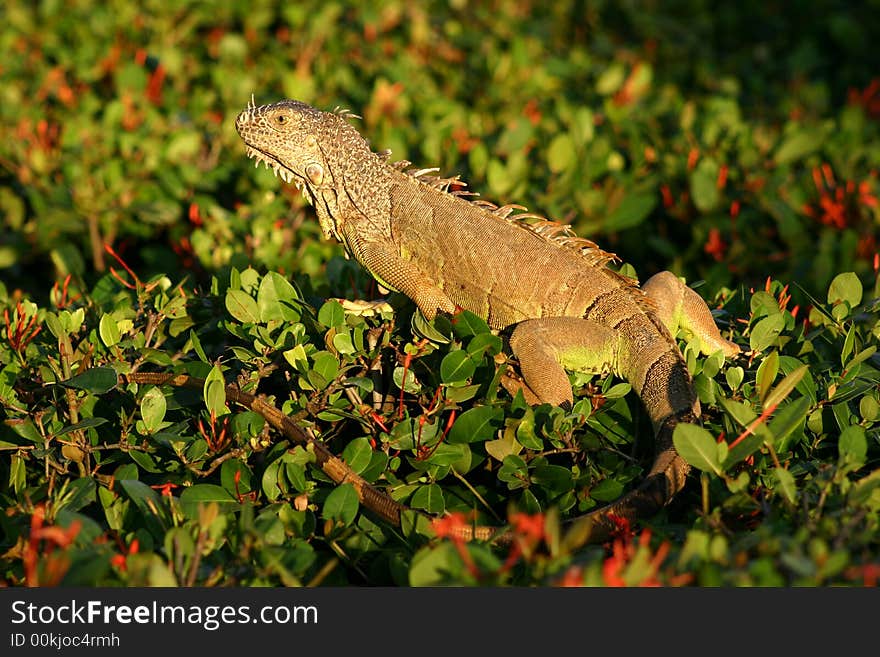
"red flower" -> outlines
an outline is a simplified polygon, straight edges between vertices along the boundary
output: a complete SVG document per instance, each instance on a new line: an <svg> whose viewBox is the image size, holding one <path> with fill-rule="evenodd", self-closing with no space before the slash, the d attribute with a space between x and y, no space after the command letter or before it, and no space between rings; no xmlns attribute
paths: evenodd
<svg viewBox="0 0 880 657"><path fill-rule="evenodd" d="M545 520L544 515L540 513L532 515L523 513L513 513L510 520L514 531L518 536L524 539L531 544L536 544L545 537Z"/></svg>
<svg viewBox="0 0 880 657"><path fill-rule="evenodd" d="M652 555L650 545L651 532L647 529L642 531L637 543L629 537L615 539L612 546L612 555L605 560L602 569L603 581L608 586L614 587L631 586L651 587L662 586L657 576L661 565L668 554L671 545L665 540ZM649 557L648 566L648 572L639 581L631 582L626 576L628 567L639 558L643 559ZM688 577L676 577L674 583L683 583Z"/></svg>
<svg viewBox="0 0 880 657"><path fill-rule="evenodd" d="M580 587L584 585L583 576L583 569L578 566L572 566L567 570L563 576L557 583L558 586L563 587Z"/></svg>
<svg viewBox="0 0 880 657"><path fill-rule="evenodd" d="M55 526L44 527L45 507L41 504L36 507L31 517L31 528L28 540L24 547L22 555L26 585L30 587L57 585L69 569L70 559L64 554L58 555L54 554L56 546L66 550L73 542L81 528L81 521L74 521L66 528Z"/></svg>
<svg viewBox="0 0 880 657"><path fill-rule="evenodd" d="M432 527L438 538L447 538L452 541L465 566L473 577L478 578L480 573L469 553L465 544L465 538L470 535L470 526L466 515L461 512L452 512L445 516L432 520Z"/></svg>
<svg viewBox="0 0 880 657"><path fill-rule="evenodd" d="M139 550L139 542L137 538L134 538L130 544L126 552L124 549L122 553L115 555L111 558L111 564L124 572L127 568L127 556L137 554Z"/></svg>
<svg viewBox="0 0 880 657"><path fill-rule="evenodd" d="M167 497L172 497L172 489L179 487L180 485L169 482L163 484L153 485L149 486L154 489L159 490L161 495Z"/></svg>
<svg viewBox="0 0 880 657"><path fill-rule="evenodd" d="M718 189L723 190L727 184L728 170L728 165L722 165L719 170L718 177L716 183Z"/></svg>
<svg viewBox="0 0 880 657"><path fill-rule="evenodd" d="M708 238L703 251L713 256L716 261L720 261L723 260L727 246L725 242L721 238L720 230L716 228L711 228L709 234Z"/></svg>
<svg viewBox="0 0 880 657"><path fill-rule="evenodd" d="M864 90L852 89L849 90L849 103L853 105L860 106L864 109L866 115L875 119L880 119L880 78L874 78Z"/></svg>
<svg viewBox="0 0 880 657"><path fill-rule="evenodd" d="M739 200L733 200L730 206L729 213L732 219L736 219L740 211L740 205L741 205Z"/></svg>

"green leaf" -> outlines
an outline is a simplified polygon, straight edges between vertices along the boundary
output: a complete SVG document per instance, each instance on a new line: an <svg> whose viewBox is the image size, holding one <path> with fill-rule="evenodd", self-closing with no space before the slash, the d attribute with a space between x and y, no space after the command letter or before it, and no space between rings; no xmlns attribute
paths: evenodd
<svg viewBox="0 0 880 657"><path fill-rule="evenodd" d="M474 359L478 360L485 352L492 356L500 353L503 349L503 341L499 336L488 333L482 333L474 336L467 344L466 350L469 355Z"/></svg>
<svg viewBox="0 0 880 657"><path fill-rule="evenodd" d="M850 308L854 308L860 304L863 294L863 288L861 282L856 274L852 272L847 272L836 275L829 286L827 298L829 304L836 304L842 302L848 303Z"/></svg>
<svg viewBox="0 0 880 657"><path fill-rule="evenodd" d="M282 458L277 458L266 466L261 479L261 487L265 496L269 501L273 502L287 492L287 482L284 469L285 464Z"/></svg>
<svg viewBox="0 0 880 657"><path fill-rule="evenodd" d="M156 519L164 526L166 518L166 513L158 494L146 484L136 479L117 479L116 481L135 504L142 515L148 518ZM137 469L132 463L131 467Z"/></svg>
<svg viewBox="0 0 880 657"><path fill-rule="evenodd" d="M359 473L366 481L371 482L375 481L386 469L390 460L388 455L381 451L372 451L370 463Z"/></svg>
<svg viewBox="0 0 880 657"><path fill-rule="evenodd" d="M26 485L26 478L27 472L25 463L23 458L18 454L13 453L10 458L9 484L16 496L20 495Z"/></svg>
<svg viewBox="0 0 880 657"><path fill-rule="evenodd" d="M626 72L622 63L618 62L613 62L603 71L599 75L596 82L596 90L600 95L607 96L612 94L617 91L624 82L626 77Z"/></svg>
<svg viewBox="0 0 880 657"><path fill-rule="evenodd" d="M344 355L348 355L356 353L357 349L354 344L350 333L346 332L342 332L333 336L332 341L333 348L339 353Z"/></svg>
<svg viewBox="0 0 880 657"><path fill-rule="evenodd" d="M753 328L750 337L750 346L753 351L763 351L775 344L784 327L785 320L782 314L776 314L761 319Z"/></svg>
<svg viewBox="0 0 880 657"><path fill-rule="evenodd" d="M411 367L407 370L402 366L396 366L392 373L392 380L398 389L402 389L411 394L419 394L421 391L421 385Z"/></svg>
<svg viewBox="0 0 880 657"><path fill-rule="evenodd" d="M613 385L607 390L603 394L606 400L616 399L624 397L632 390L631 384L625 382L621 382Z"/></svg>
<svg viewBox="0 0 880 657"><path fill-rule="evenodd" d="M756 373L756 379L755 383L759 395L759 399L764 403L771 386L777 375L779 370L779 352L774 350L761 362Z"/></svg>
<svg viewBox="0 0 880 657"><path fill-rule="evenodd" d="M744 459L758 449L763 443L772 441L772 436L765 422L754 426L752 432L743 437L737 445L731 449L722 463L729 465ZM752 425L758 416L752 407L746 403L722 398L720 402L726 413L743 429ZM738 438L730 442L735 442Z"/></svg>
<svg viewBox="0 0 880 657"><path fill-rule="evenodd" d="M434 545L425 546L413 556L411 565L409 569L408 578L409 585L413 587L436 586L448 582L450 577L454 578L462 570L461 559L452 542L447 541Z"/></svg>
<svg viewBox="0 0 880 657"><path fill-rule="evenodd" d="M555 493L561 493L571 489L572 483L572 474L570 469L562 466L554 465L540 465L535 467L531 474L531 481L535 484Z"/></svg>
<svg viewBox="0 0 880 657"><path fill-rule="evenodd" d="M716 161L708 157L701 160L691 174L690 181L691 194L695 205L700 212L707 213L717 208L720 204L721 194L717 184L719 172L719 167Z"/></svg>
<svg viewBox="0 0 880 657"><path fill-rule="evenodd" d="M547 163L550 170L554 173L559 173L567 170L573 168L577 160L576 150L571 136L566 133L558 133L551 141L547 151Z"/></svg>
<svg viewBox="0 0 880 657"><path fill-rule="evenodd" d="M736 391L741 384L744 378L744 371L742 367L736 366L728 368L725 372L725 378L731 390Z"/></svg>
<svg viewBox="0 0 880 657"><path fill-rule="evenodd" d="M453 383L466 381L475 373L476 365L467 352L461 350L449 352L443 359L440 366L441 380L445 383Z"/></svg>
<svg viewBox="0 0 880 657"><path fill-rule="evenodd" d="M868 422L875 422L880 416L880 402L874 397L866 395L861 398L859 404L859 412L862 419Z"/></svg>
<svg viewBox="0 0 880 657"><path fill-rule="evenodd" d="M359 503L357 493L353 485L349 483L339 484L327 497L322 508L322 517L329 520L338 521L347 526L353 522L357 514L359 507Z"/></svg>
<svg viewBox="0 0 880 657"><path fill-rule="evenodd" d="M497 474L499 480L505 482L510 490L514 490L525 487L528 481L528 467L524 460L520 457L514 454L509 454L504 459L502 465Z"/></svg>
<svg viewBox="0 0 880 657"><path fill-rule="evenodd" d="M851 370L855 366L873 356L877 350L876 346L872 345L862 350L852 358L849 362L845 363L845 369Z"/></svg>
<svg viewBox="0 0 880 657"><path fill-rule="evenodd" d="M307 367L308 360L305 349L303 345L296 345L296 346L283 352L283 355L286 361L296 368L300 364Z"/></svg>
<svg viewBox="0 0 880 657"><path fill-rule="evenodd" d="M418 509L422 509L430 513L439 514L444 512L446 507L444 495L440 486L436 484L428 484L418 488L413 495L410 501L410 506Z"/></svg>
<svg viewBox="0 0 880 657"><path fill-rule="evenodd" d="M238 493L243 494L251 491L253 476L251 471L245 462L235 459L224 461L221 467L220 472L221 483L224 489L231 495L236 495L236 489ZM240 473L238 485L236 487L235 478L236 473Z"/></svg>
<svg viewBox="0 0 880 657"><path fill-rule="evenodd" d="M334 380L337 376L339 372L339 361L335 355L327 351L319 351L312 355L313 363L313 370L321 376L328 383Z"/></svg>
<svg viewBox="0 0 880 657"><path fill-rule="evenodd" d="M231 289L227 291L225 298L225 305L230 315L243 324L256 323L260 322L260 312L256 301L247 292L237 289Z"/></svg>
<svg viewBox="0 0 880 657"><path fill-rule="evenodd" d="M871 473L857 481L850 490L848 494L848 498L853 504L860 505L866 502L880 485L880 469L876 469Z"/></svg>
<svg viewBox="0 0 880 657"><path fill-rule="evenodd" d="M472 454L469 446L465 443L450 444L443 442L433 448L433 453L425 462L433 465L448 466L452 466L458 472L466 472L470 467L472 459Z"/></svg>
<svg viewBox="0 0 880 657"><path fill-rule="evenodd" d="M484 446L487 453L498 461L503 461L509 454L518 454L523 448L522 444L517 441L515 432L505 431L502 437L494 440L485 441Z"/></svg>
<svg viewBox="0 0 880 657"><path fill-rule="evenodd" d="M841 432L838 443L839 455L840 459L856 466L860 467L865 464L867 455L867 441L864 428L858 425L849 425Z"/></svg>
<svg viewBox="0 0 880 657"><path fill-rule="evenodd" d="M198 484L184 488L180 496L180 504L185 513L190 517L196 517L198 510L198 506L202 504L217 503L223 505L239 505L238 501L223 487L213 484Z"/></svg>
<svg viewBox="0 0 880 657"><path fill-rule="evenodd" d="M226 404L226 383L219 365L214 365L211 370L205 378L205 382L203 388L203 393L206 406L209 413L214 413L215 416L219 417L230 412Z"/></svg>
<svg viewBox="0 0 880 657"><path fill-rule="evenodd" d="M99 324L99 334L103 343L108 347L115 345L120 341L120 332L116 320L109 314L104 314L101 318Z"/></svg>
<svg viewBox="0 0 880 657"><path fill-rule="evenodd" d="M519 443L527 449L540 450L543 448L543 440L535 433L535 419L533 409L527 408L525 414L516 427L516 438Z"/></svg>
<svg viewBox="0 0 880 657"><path fill-rule="evenodd" d="M342 456L345 461L354 472L361 474L371 463L373 452L368 439L364 437L360 437L353 440L344 448Z"/></svg>
<svg viewBox="0 0 880 657"><path fill-rule="evenodd" d="M56 510L64 509L70 512L76 512L92 503L96 501L96 495L97 485L95 481L92 477L81 477L70 482L66 490L66 493Z"/></svg>
<svg viewBox="0 0 880 657"><path fill-rule="evenodd" d="M689 464L700 470L721 475L722 469L719 459L717 441L706 429L696 425L684 423L680 423L674 428L673 441L676 450Z"/></svg>
<svg viewBox="0 0 880 657"><path fill-rule="evenodd" d="M194 330L190 329L189 333L189 337L193 345L193 348L201 361L205 363L209 363L209 361L202 346L199 338L197 334Z"/></svg>
<svg viewBox="0 0 880 657"><path fill-rule="evenodd" d="M276 272L268 272L261 280L256 299L260 321L267 322L275 320L290 322L300 321L301 315L299 308L300 301L298 293L292 284L284 277Z"/></svg>
<svg viewBox="0 0 880 657"><path fill-rule="evenodd" d="M799 367L786 376L777 386L767 393L766 397L763 402L766 409L780 404L797 386L806 374L809 366L805 364Z"/></svg>
<svg viewBox="0 0 880 657"><path fill-rule="evenodd" d="M795 504L797 500L797 491L795 481L793 476L786 468L778 467L774 469L775 478L784 496L789 503Z"/></svg>
<svg viewBox="0 0 880 657"><path fill-rule="evenodd" d="M609 478L601 481L590 488L589 493L590 497L600 502L610 502L615 500L623 494L624 490L624 485L620 482L614 479Z"/></svg>
<svg viewBox="0 0 880 657"><path fill-rule="evenodd" d="M784 165L802 159L806 156L814 152L821 146L823 139L823 135L820 131L812 129L802 128L793 132L782 141L776 152L774 159L778 165Z"/></svg>
<svg viewBox="0 0 880 657"><path fill-rule="evenodd" d="M148 453L135 450L128 451L130 457L139 467L147 472L156 474L163 471L157 467L156 460Z"/></svg>
<svg viewBox="0 0 880 657"><path fill-rule="evenodd" d="M51 312L47 312L44 321L51 334L56 338L61 338L69 333L63 325L58 315Z"/></svg>
<svg viewBox="0 0 880 657"><path fill-rule="evenodd" d="M318 321L323 325L329 327L336 327L343 326L345 322L345 312L343 307L337 300L329 300L322 305L318 313Z"/></svg>
<svg viewBox="0 0 880 657"><path fill-rule="evenodd" d="M147 433L151 434L160 429L166 412L166 399L160 388L157 386L152 388L145 394L140 403L140 409L143 423Z"/></svg>
<svg viewBox="0 0 880 657"><path fill-rule="evenodd" d="M841 365L845 367L848 359L852 352L855 346L855 339L856 329L855 325L851 325L849 330L847 332L841 352L840 359Z"/></svg>
<svg viewBox="0 0 880 657"><path fill-rule="evenodd" d="M771 294L763 290L759 290L753 294L750 300L750 309L756 318L781 314L778 300Z"/></svg>
<svg viewBox="0 0 880 657"><path fill-rule="evenodd" d="M456 314L452 319L452 324L455 335L460 338L469 337L491 332L486 320L471 312L465 310Z"/></svg>
<svg viewBox="0 0 880 657"><path fill-rule="evenodd" d="M70 432L100 426L108 422L107 418L97 417L93 417L91 418L86 418L83 420L74 424L67 426L54 434L57 437L70 433Z"/></svg>
<svg viewBox="0 0 880 657"><path fill-rule="evenodd" d="M60 382L61 386L87 391L94 394L99 395L103 394L115 388L118 381L118 376L115 370L110 367L95 367L87 370L65 381Z"/></svg>
<svg viewBox="0 0 880 657"><path fill-rule="evenodd" d="M495 433L503 424L504 413L502 409L490 406L479 406L470 409L461 414L455 422L448 435L448 443L465 443L485 441L493 437Z"/></svg>
<svg viewBox="0 0 880 657"><path fill-rule="evenodd" d="M440 314L431 322L427 321L421 311L416 311L411 317L411 327L414 334L430 341L436 344L450 344L453 331L451 322L449 318Z"/></svg>
<svg viewBox="0 0 880 657"><path fill-rule="evenodd" d="M778 451L784 448L786 438L796 429L804 424L805 420L810 408L810 400L806 397L800 397L785 405L779 410L768 424L768 428L773 435L775 447Z"/></svg>
<svg viewBox="0 0 880 657"><path fill-rule="evenodd" d="M609 231L621 231L640 225L656 206L657 199L654 193L629 193L607 217L604 223L605 229Z"/></svg>
<svg viewBox="0 0 880 657"><path fill-rule="evenodd" d="M284 466L284 472L287 479L298 492L305 492L308 487L305 468L304 465L295 462L285 461Z"/></svg>

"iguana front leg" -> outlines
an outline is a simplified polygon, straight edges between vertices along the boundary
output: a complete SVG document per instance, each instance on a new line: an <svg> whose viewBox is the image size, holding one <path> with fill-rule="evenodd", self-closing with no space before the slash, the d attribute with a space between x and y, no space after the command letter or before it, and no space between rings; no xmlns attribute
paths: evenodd
<svg viewBox="0 0 880 657"><path fill-rule="evenodd" d="M657 315L674 337L680 328L699 344L700 350L704 355L710 355L720 349L725 357L732 357L741 352L739 346L721 336L710 311L704 300L692 289L686 285L677 277L669 271L663 271L650 278L642 287L647 296L656 303Z"/></svg>
<svg viewBox="0 0 880 657"><path fill-rule="evenodd" d="M345 241L353 255L370 273L380 284L389 289L402 293L411 299L429 321L435 318L438 310L452 314L456 311L456 306L436 284L413 263L402 258L394 245L379 241L362 240L354 231L345 231Z"/></svg>
<svg viewBox="0 0 880 657"><path fill-rule="evenodd" d="M565 370L600 373L614 370L618 364L621 334L593 320L569 317L552 317L524 321L516 326L510 338L511 349L518 360L525 385L522 389L528 403L542 402L570 407L573 403L572 388ZM514 394L516 386L505 382L505 387Z"/></svg>

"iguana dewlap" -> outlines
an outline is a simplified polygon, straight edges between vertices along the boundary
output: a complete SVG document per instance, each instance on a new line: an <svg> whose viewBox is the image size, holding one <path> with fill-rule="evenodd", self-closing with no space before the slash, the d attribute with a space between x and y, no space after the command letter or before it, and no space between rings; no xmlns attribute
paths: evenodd
<svg viewBox="0 0 880 657"><path fill-rule="evenodd" d="M673 336L683 328L707 355L721 350L726 357L739 353L739 346L722 338L704 301L669 271L655 275L641 287L607 267L613 256L571 233L566 226L520 212L520 206L499 207L449 191L460 186L457 180L430 175L433 170L407 171L408 163L389 163L387 153L375 153L342 112L324 112L297 101L288 100L258 107L251 103L236 119L236 127L247 148L247 155L265 163L286 181L294 183L314 207L326 238L334 238L385 287L406 294L428 319L463 308L484 317L494 329L511 329L510 347L519 362L528 401L570 406L574 398L566 371L613 372L627 380L642 400L656 431L656 458L648 477L637 489L588 516L599 528L611 529L614 515L630 519L655 513L683 486L688 467L673 449L672 432L678 422L699 422L700 410L688 370Z"/></svg>

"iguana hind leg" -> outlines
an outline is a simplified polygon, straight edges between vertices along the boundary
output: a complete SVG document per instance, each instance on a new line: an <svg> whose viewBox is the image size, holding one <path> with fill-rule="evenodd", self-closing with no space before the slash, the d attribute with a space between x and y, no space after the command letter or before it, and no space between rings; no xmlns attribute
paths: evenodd
<svg viewBox="0 0 880 657"><path fill-rule="evenodd" d="M641 287L648 297L656 303L657 315L673 336L681 329L697 341L703 354L710 355L720 349L726 358L740 353L739 345L722 338L707 304L697 293L669 271L662 271L651 278Z"/></svg>
<svg viewBox="0 0 880 657"><path fill-rule="evenodd" d="M568 317L552 317L524 321L517 325L510 338L511 350L518 359L525 385L523 389L527 402L532 403L536 401L559 405L573 405L573 395L566 369L588 372L608 372L616 366L620 339L619 333L593 320Z"/></svg>

